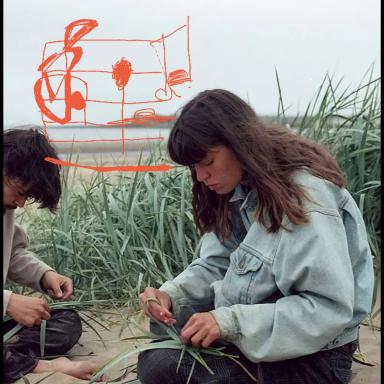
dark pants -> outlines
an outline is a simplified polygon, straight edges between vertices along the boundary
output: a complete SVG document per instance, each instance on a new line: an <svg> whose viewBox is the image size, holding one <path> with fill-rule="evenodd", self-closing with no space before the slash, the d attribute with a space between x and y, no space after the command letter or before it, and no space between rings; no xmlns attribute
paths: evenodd
<svg viewBox="0 0 384 384"><path fill-rule="evenodd" d="M344 384L349 383L351 376L352 355L358 343L354 342L335 349L318 352L314 354L289 360L274 362L253 363L244 357L238 349L232 345L223 350L223 352L240 356L240 361L257 380L257 384ZM170 384L186 384L194 359L186 353L179 368L178 375L176 369L180 356L180 351L171 349L159 349L140 352L137 369L138 377L142 384L156 384L160 382ZM211 375L200 363L196 362L195 368L190 381L191 384L236 384L255 383L238 364L227 358L201 354L205 361L215 374Z"/></svg>
<svg viewBox="0 0 384 384"><path fill-rule="evenodd" d="M40 355L40 326L34 326L30 328L24 328L7 342L3 344L3 383L10 383L17 380L33 370L38 363L38 359L46 359ZM46 356L63 355L73 347L80 338L82 331L81 321L79 315L73 310L51 310L51 317L46 323L46 333L44 355ZM3 334L7 332L17 324L15 321L11 320L3 324Z"/></svg>
<svg viewBox="0 0 384 384"><path fill-rule="evenodd" d="M357 347L357 340L338 348L318 352L314 354L293 359L274 362L253 363L244 356L237 347L231 344L226 346L223 352L240 356L239 360L258 381L257 384L347 384L351 378L352 356ZM186 352L176 375L176 370L179 360L181 351L170 349L156 349L145 351L139 354L137 369L138 377L142 384L156 384L160 383L173 384L186 384L194 359ZM255 383L237 363L227 358L201 354L207 364L215 374L211 375L206 368L197 361L190 382L192 384L236 384ZM177 317L177 330L179 331L190 316L195 312L200 312L201 308L197 304L196 307L190 306L183 307ZM150 321L150 331L157 335L164 335L162 329L154 322Z"/></svg>

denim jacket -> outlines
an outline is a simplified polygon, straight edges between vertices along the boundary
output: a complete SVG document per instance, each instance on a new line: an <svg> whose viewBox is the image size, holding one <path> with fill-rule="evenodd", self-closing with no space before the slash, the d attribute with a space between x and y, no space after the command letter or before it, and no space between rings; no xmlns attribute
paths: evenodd
<svg viewBox="0 0 384 384"><path fill-rule="evenodd" d="M356 339L359 323L370 313L373 290L373 264L364 223L358 207L348 191L304 171L294 173L294 181L304 188L310 199L304 201L304 208L310 223L301 225L293 225L284 215L283 223L290 231L282 229L275 233L268 233L263 225L254 220L257 203L257 193L255 189L246 194L241 185L237 186L230 201L231 209L234 216L233 232L229 238L222 243L213 232L204 235L200 251L200 257L190 264L187 269L171 281L165 282L160 289L171 295L173 311L176 317L182 307L197 305L209 307L219 326L222 338L236 345L248 359L254 362L284 360L314 353L323 349L332 349Z"/></svg>

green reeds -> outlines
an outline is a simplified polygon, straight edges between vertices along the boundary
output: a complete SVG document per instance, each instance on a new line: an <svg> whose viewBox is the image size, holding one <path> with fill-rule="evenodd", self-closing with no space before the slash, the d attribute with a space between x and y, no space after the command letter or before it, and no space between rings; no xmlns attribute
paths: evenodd
<svg viewBox="0 0 384 384"><path fill-rule="evenodd" d="M191 205L191 185L188 170L176 167L169 172L163 173L110 174L96 173L80 183L71 177L72 169L67 169L63 182L65 186L63 198L57 216L28 207L20 219L26 224L31 242L30 249L39 255L41 259L61 273L71 277L74 281L76 299L83 300L108 299L117 302L123 300L126 305L137 300L138 294L148 285L158 285L182 272L196 255L195 250L198 240L193 221Z"/></svg>
<svg viewBox="0 0 384 384"><path fill-rule="evenodd" d="M19 218L27 227L31 244L30 248L56 270L73 278L75 287L75 296L77 301L105 299L120 305L135 305L139 293L148 285L157 286L179 274L197 255L198 239L193 221L191 202L191 182L189 170L184 167L176 167L169 172L157 173L116 173L110 174L94 173L83 179L76 168L64 168L64 191L58 214L53 216L45 210L39 211L29 206ZM335 81L333 77L326 75L313 99L308 105L304 114L289 119L283 100L280 81L276 72L279 94L279 113L276 119L282 123L289 123L292 129L307 137L317 140L329 148L347 177L349 190L360 208L366 225L375 268L375 304L381 277L381 197L381 169L380 80L373 78L373 67L357 88L352 90L342 86L342 81ZM159 148L151 151L145 164L167 161ZM372 313L379 317L381 310L376 308Z"/></svg>
<svg viewBox="0 0 384 384"><path fill-rule="evenodd" d="M139 293L148 285L157 286L179 274L197 255L199 245L193 220L191 202L191 182L189 171L183 167L176 167L169 172L162 173L108 174L95 173L86 179L79 179L76 168L65 168L63 177L64 191L58 214L54 216L44 210L39 212L29 206L18 219L27 227L31 242L30 249L59 272L69 276L74 280L76 304L77 308L87 307L89 303L97 308L111 306L118 308L124 306L135 307ZM375 268L375 285L371 316L370 323L381 315L381 307L377 302L378 292L381 281L381 170L380 79L374 79L372 67L359 86L352 90L342 87L342 80L336 82L331 76L327 75L304 113L293 118L287 116L283 100L280 81L276 70L279 94L277 122L286 124L302 135L322 143L329 149L338 162L348 181L348 188L361 210L366 226ZM103 367L94 378L100 377L111 366L142 350L153 348L176 348L180 350L180 359L188 352L200 363L204 365L198 354L202 352L183 345L174 336L167 340L149 344L133 351L124 351ZM160 151L151 152L148 165L164 160ZM22 326L17 326L3 337L3 342L20 330ZM12 287L14 292L22 293L19 287ZM91 319L82 317L88 324ZM44 351L44 339L40 345ZM211 353L223 353L216 350Z"/></svg>
<svg viewBox="0 0 384 384"><path fill-rule="evenodd" d="M133 340L152 339L155 341L140 346L132 350L124 350L100 367L89 382L91 384L98 380L102 376L107 374L109 369L131 356L139 353L145 351L157 349L173 349L181 351L175 374L177 374L182 360L186 353L193 357L193 362L186 384L189 384L195 368L196 362L202 365L211 375L215 374L205 361L202 354L213 355L229 359L237 363L242 368L252 381L257 382L257 380L246 368L239 360L239 356L228 354L224 352L225 346L216 348L211 347L205 348L199 348L184 344L181 341L180 336L177 331L172 325L168 326L154 319L153 320L164 330L164 335L159 341L159 336L144 331L135 320L131 322L144 332L144 335L130 337L122 340Z"/></svg>
<svg viewBox="0 0 384 384"><path fill-rule="evenodd" d="M302 135L325 145L336 159L347 180L347 188L354 198L363 216L367 231L369 243L373 257L375 276L374 295L372 305L372 315L378 317L382 311L373 308L378 301L378 292L381 282L381 123L380 86L381 79L373 77L374 69L372 65L358 86L352 90L342 87L343 83L342 79L336 82L334 78L327 74L324 78L312 101L308 105L304 114L288 119L284 108L280 82L276 71L279 94L279 103L277 121L281 123L289 123L290 127Z"/></svg>

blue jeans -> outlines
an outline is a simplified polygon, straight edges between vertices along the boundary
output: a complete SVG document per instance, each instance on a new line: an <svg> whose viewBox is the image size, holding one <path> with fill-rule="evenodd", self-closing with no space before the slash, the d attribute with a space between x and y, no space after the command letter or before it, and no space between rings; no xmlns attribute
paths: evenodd
<svg viewBox="0 0 384 384"><path fill-rule="evenodd" d="M240 361L257 380L257 384L348 384L351 378L352 355L357 346L357 342L353 342L331 350L321 351L310 355L288 360L273 362L254 363L245 358L234 345L227 346L223 352L240 356ZM186 384L194 359L185 353L177 375L176 369L180 356L180 351L171 349L159 349L141 352L139 356L137 370L139 380L143 384L156 384L160 383L173 384ZM211 375L201 364L196 363L190 384L236 384L255 383L238 364L227 358L202 354L203 358L215 374Z"/></svg>

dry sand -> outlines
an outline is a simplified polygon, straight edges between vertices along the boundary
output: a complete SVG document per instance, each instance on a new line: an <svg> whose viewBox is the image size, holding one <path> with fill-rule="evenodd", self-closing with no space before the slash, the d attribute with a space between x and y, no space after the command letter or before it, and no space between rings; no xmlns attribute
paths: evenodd
<svg viewBox="0 0 384 384"><path fill-rule="evenodd" d="M78 343L70 352L74 360L90 360L101 365L105 363L120 352L124 350L132 350L143 342L122 340L132 335L131 331L126 327L120 337L119 334L121 327L121 317L118 315L104 315L101 322L109 328L109 331L97 324L92 322L93 325L99 332L106 344L106 349L93 330L85 325L83 334ZM351 384L376 384L380 383L380 371L381 357L380 352L381 338L380 331L374 330L367 326L361 326L360 331L360 339L361 349L368 361L375 364L374 366L366 366L354 362L352 368L353 374ZM86 383L89 381L77 379L60 373L55 373L41 382L44 384L65 384ZM48 374L29 374L26 376L30 384L36 384ZM109 371L109 380L119 377L123 363ZM135 378L135 374L131 373L125 379L115 382L117 384L127 383L127 381ZM129 364L135 363L136 359L136 355L130 358ZM24 380L18 380L16 384L25 384ZM141 334L136 329L137 334ZM84 356L78 357L79 354Z"/></svg>

